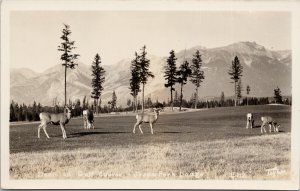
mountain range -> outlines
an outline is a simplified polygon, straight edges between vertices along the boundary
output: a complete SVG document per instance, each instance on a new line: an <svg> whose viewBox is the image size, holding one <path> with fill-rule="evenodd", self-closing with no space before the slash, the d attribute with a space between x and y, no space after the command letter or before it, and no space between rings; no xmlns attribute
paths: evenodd
<svg viewBox="0 0 300 191"><path fill-rule="evenodd" d="M202 56L205 78L199 90L199 98L220 97L222 90L227 98L234 95L234 86L228 73L232 60L237 55L243 67L242 82L243 89L242 93L245 97L245 90L247 85L251 87L250 95L259 97L268 96L273 96L274 90L278 85L283 95L291 95L291 88L292 56L290 50L283 50L277 51L266 49L265 47L254 42L238 42L227 46L212 48L207 48L199 46L177 52L176 53L178 67L185 60L191 62L194 53L199 50ZM11 99L19 103L32 104L34 100L44 105L52 106L54 98L62 105L64 98L64 67L58 64L40 73L27 68L15 69L10 69L10 93ZM130 65L131 59L124 59L113 65L103 65L106 72L105 77L104 90L102 94L102 104L106 104L111 98L114 89L117 95L117 104L125 107L127 99L132 99L129 88L130 70ZM73 100L78 99L82 100L85 95L91 101L90 95L91 91L91 64L79 63L77 69L67 71L67 93L68 99ZM167 101L170 96L170 90L165 88L164 69L168 55L165 57L160 57L148 54L148 59L150 59L150 69L156 77L149 80L145 88L145 95L153 100ZM189 99L192 95L194 91L194 86L189 81L184 87L184 98ZM179 86L176 87L179 93Z"/></svg>

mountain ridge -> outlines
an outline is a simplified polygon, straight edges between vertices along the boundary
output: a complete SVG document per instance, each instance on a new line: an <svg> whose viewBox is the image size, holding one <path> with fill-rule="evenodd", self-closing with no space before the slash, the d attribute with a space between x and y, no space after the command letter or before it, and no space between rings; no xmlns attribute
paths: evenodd
<svg viewBox="0 0 300 191"><path fill-rule="evenodd" d="M203 59L203 69L206 77L199 90L199 98L211 95L219 96L223 90L227 96L233 96L233 86L227 73L232 60L235 55L239 56L240 61L244 68L242 80L244 88L248 85L251 87L250 96L272 96L274 89L279 85L284 95L291 95L291 66L292 60L291 55L291 51L287 50L274 51L266 49L265 47L254 42L238 42L226 46L211 48L207 48L198 46L176 52L177 62L178 67L185 59L190 62L195 51L199 49ZM48 69L41 73L32 73L28 75L21 69L11 69L11 88L11 99L21 103L32 103L33 99L45 105L52 105L53 99L57 98L62 104L64 92L64 71L62 66L59 64ZM127 99L132 99L130 93L129 87L130 71L130 59L126 58L112 65L102 65L106 71L106 79L104 85L104 91L102 95L102 104L106 104L111 98L112 91L116 91L118 99L118 105L125 106ZM67 74L67 95L72 100L78 99L82 100L84 96L90 97L91 87L91 73L90 66L80 62L77 69L72 70L68 69ZM164 87L165 80L163 74L165 62L168 55L164 57L158 57L154 55L149 55L150 61L150 70L154 73L155 78L149 80L146 86L145 93L146 97L150 96L152 100L167 101L169 96L169 90ZM184 88L184 98L189 99L194 91L193 85L189 82ZM178 85L175 89L179 90Z"/></svg>

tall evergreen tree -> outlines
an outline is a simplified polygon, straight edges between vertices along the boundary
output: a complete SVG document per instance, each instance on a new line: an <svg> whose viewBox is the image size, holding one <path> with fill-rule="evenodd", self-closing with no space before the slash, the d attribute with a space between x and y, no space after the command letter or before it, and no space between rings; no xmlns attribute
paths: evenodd
<svg viewBox="0 0 300 191"><path fill-rule="evenodd" d="M112 95L112 99L110 103L111 103L111 109L114 111L117 105L116 102L117 104L117 97L115 91L113 91Z"/></svg>
<svg viewBox="0 0 300 191"><path fill-rule="evenodd" d="M87 105L88 101L87 103L87 99L86 94L83 99L82 103L83 107L82 105L84 111L85 110L88 108Z"/></svg>
<svg viewBox="0 0 300 191"><path fill-rule="evenodd" d="M183 87L187 82L187 78L191 75L192 71L191 70L188 62L186 61L184 61L183 64L181 64L178 71L177 70L178 79L178 83L179 83L181 88L180 93L180 112L182 108L183 92Z"/></svg>
<svg viewBox="0 0 300 191"><path fill-rule="evenodd" d="M230 76L230 80L231 78L234 82L235 94L235 107L237 104L237 83L240 79L242 77L243 67L240 63L240 62L237 56L235 56L234 61L233 59L232 64L228 73Z"/></svg>
<svg viewBox="0 0 300 191"><path fill-rule="evenodd" d="M103 67L101 65L100 67L101 59L98 53L97 53L92 64L92 85L93 89L91 93L92 94L91 97L92 98L94 99L94 104L96 108L96 112L99 113L99 108L98 110L99 102L100 97L101 99L101 94L103 90L103 86L105 79L105 71Z"/></svg>
<svg viewBox="0 0 300 191"><path fill-rule="evenodd" d="M199 51L198 49L194 55L193 55L191 68L192 72L190 76L192 76L191 77L190 81L194 84L196 88L195 89L195 109L197 108L198 102L198 90L201 84L201 83L205 77L204 75L204 71L201 69L202 65L202 61L201 56Z"/></svg>
<svg viewBox="0 0 300 191"><path fill-rule="evenodd" d="M251 90L249 85L248 84L246 89L247 95L247 106L248 104L248 98L250 91Z"/></svg>
<svg viewBox="0 0 300 191"><path fill-rule="evenodd" d="M177 81L176 71L177 73L176 66L176 62L177 58L175 56L174 50L172 50L171 49L169 58L167 60L167 64L165 66L165 76L164 74L165 79L167 82L165 83L165 87L170 87L170 104L173 112L173 96L172 92L175 90L174 87Z"/></svg>
<svg viewBox="0 0 300 191"><path fill-rule="evenodd" d="M224 106L225 102L225 95L223 91L221 93L220 101L220 105L223 106Z"/></svg>
<svg viewBox="0 0 300 191"><path fill-rule="evenodd" d="M146 50L146 46L143 46L141 50L141 52L139 56L140 76L140 81L142 84L142 112L144 112L144 103L145 105L144 97L144 93L145 85L147 82L149 77L154 78L154 76L151 71L149 71L150 64L150 60L146 58L147 53Z"/></svg>
<svg viewBox="0 0 300 191"><path fill-rule="evenodd" d="M12 99L10 106L10 120L9 121L11 122L16 120L16 116L15 118L16 115L16 112L14 106L15 104L13 100Z"/></svg>
<svg viewBox="0 0 300 191"><path fill-rule="evenodd" d="M242 87L241 78L238 82L237 87L237 97L238 103L239 103L242 97Z"/></svg>
<svg viewBox="0 0 300 191"><path fill-rule="evenodd" d="M283 103L282 98L281 91L279 87L277 86L276 90L275 88L274 91L274 98L276 103L278 103L282 104Z"/></svg>
<svg viewBox="0 0 300 191"><path fill-rule="evenodd" d="M141 81L140 76L140 71L139 56L136 51L135 54L135 58L131 61L131 65L130 67L131 71L130 86L131 94L133 97L133 104L134 102L133 110L135 110L137 112L138 107L137 100L138 93L140 92L140 85Z"/></svg>
<svg viewBox="0 0 300 191"><path fill-rule="evenodd" d="M129 109L131 105L131 99L127 99L127 105Z"/></svg>
<svg viewBox="0 0 300 191"><path fill-rule="evenodd" d="M79 65L75 63L75 60L77 60L79 56L79 54L74 54L73 55L72 50L76 48L74 45L75 41L71 41L69 38L69 37L71 34L70 26L66 24L64 24L64 27L62 31L62 36L60 37L63 41L59 47L58 45L58 51L62 51L63 52L60 59L64 62L62 64L65 68L65 105L66 107L67 99L67 84L66 80L67 72L67 68L74 69L75 69L75 65Z"/></svg>

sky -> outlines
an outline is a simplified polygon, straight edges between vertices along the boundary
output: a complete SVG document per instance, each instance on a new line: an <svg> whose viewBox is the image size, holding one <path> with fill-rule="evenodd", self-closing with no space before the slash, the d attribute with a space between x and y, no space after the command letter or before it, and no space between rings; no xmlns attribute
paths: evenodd
<svg viewBox="0 0 300 191"><path fill-rule="evenodd" d="M63 23L70 25L72 33L70 39L75 41L76 49L72 52L80 54L79 61L90 66L97 52L101 57L103 65L114 64L123 59L134 57L134 52L140 50L143 45L146 45L148 54L159 56L167 56L172 48L175 52L197 46L203 46L209 48L229 45L229 44L242 41L253 41L270 49L277 50L291 49L291 15L287 12L237 12L229 11L225 12L191 11L12 11L10 17L10 68L28 68L38 72L42 72L49 68L61 63L60 57L61 53L56 49L62 41L60 37L62 33Z"/></svg>

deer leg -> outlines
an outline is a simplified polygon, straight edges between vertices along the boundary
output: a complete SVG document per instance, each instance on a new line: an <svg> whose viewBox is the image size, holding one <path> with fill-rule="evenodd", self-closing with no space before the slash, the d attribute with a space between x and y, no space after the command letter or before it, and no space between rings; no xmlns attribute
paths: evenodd
<svg viewBox="0 0 300 191"><path fill-rule="evenodd" d="M87 125L87 129L90 129L90 124L88 120L88 118L86 121Z"/></svg>
<svg viewBox="0 0 300 191"><path fill-rule="evenodd" d="M151 132L152 135L153 133L153 128L152 123L148 123L150 124Z"/></svg>
<svg viewBox="0 0 300 191"><path fill-rule="evenodd" d="M134 126L133 131L134 135L135 134L135 130L137 125L139 125L138 121Z"/></svg>
<svg viewBox="0 0 300 191"><path fill-rule="evenodd" d="M261 126L261 133L263 133L263 130L266 134L265 126L264 122Z"/></svg>
<svg viewBox="0 0 300 191"><path fill-rule="evenodd" d="M43 126L43 130L46 135L48 139L50 138L46 130L47 125L46 124Z"/></svg>
<svg viewBox="0 0 300 191"><path fill-rule="evenodd" d="M63 124L60 124L62 132L63 139L66 139L67 138L65 129Z"/></svg>
<svg viewBox="0 0 300 191"><path fill-rule="evenodd" d="M269 131L271 134L272 130L272 124L269 124Z"/></svg>
<svg viewBox="0 0 300 191"><path fill-rule="evenodd" d="M141 124L139 124L139 129L141 133L142 135L143 133L143 132L141 128Z"/></svg>
<svg viewBox="0 0 300 191"><path fill-rule="evenodd" d="M279 132L279 129L280 125L276 125L276 132Z"/></svg>
<svg viewBox="0 0 300 191"><path fill-rule="evenodd" d="M273 125L274 129L274 132L277 132L277 125Z"/></svg>
<svg viewBox="0 0 300 191"><path fill-rule="evenodd" d="M249 120L247 120L246 129L248 129L249 125Z"/></svg>
<svg viewBox="0 0 300 191"><path fill-rule="evenodd" d="M84 129L87 129L87 122L84 116Z"/></svg>
<svg viewBox="0 0 300 191"><path fill-rule="evenodd" d="M38 138L40 138L40 130L43 126L43 124L40 124L38 127Z"/></svg>

